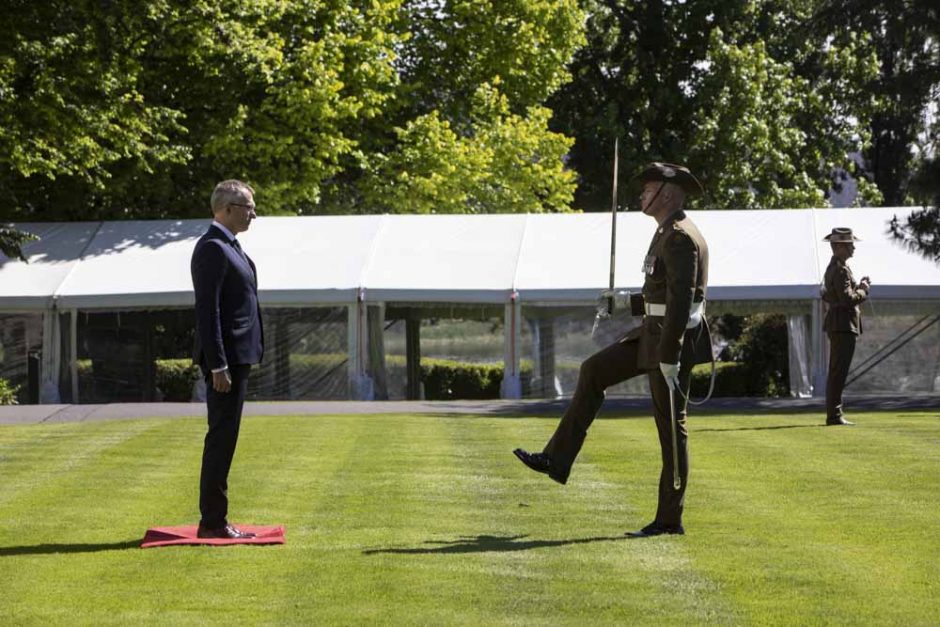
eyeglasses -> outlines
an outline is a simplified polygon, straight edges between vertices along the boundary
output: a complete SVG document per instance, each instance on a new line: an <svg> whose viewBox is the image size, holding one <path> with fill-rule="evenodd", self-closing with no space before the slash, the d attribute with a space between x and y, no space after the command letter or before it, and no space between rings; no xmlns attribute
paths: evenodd
<svg viewBox="0 0 940 627"><path fill-rule="evenodd" d="M232 203L228 203L229 205L238 206L246 208L250 211L255 211L256 207L256 205L252 204Z"/></svg>

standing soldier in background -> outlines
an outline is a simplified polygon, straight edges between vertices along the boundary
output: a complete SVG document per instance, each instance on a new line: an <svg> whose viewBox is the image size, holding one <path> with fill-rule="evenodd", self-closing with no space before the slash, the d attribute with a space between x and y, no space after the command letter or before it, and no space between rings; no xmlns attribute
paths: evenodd
<svg viewBox="0 0 940 627"><path fill-rule="evenodd" d="M704 314L708 275L708 249L704 238L682 209L686 196L701 193L702 189L697 179L685 167L663 163L650 163L637 177L642 185L640 200L642 212L656 220L657 226L642 268L645 275L642 296L621 292L614 295L619 306L630 307L634 315L643 315L643 323L624 337L583 362L572 401L550 440L540 454L517 449L513 453L530 468L564 484L587 435L587 431L601 407L608 387L642 374L648 375L662 456L658 508L654 521L633 535L639 537L684 533L682 522L688 467L686 414L692 366L712 361L711 340ZM612 295L606 290L601 297Z"/></svg>
<svg viewBox="0 0 940 627"><path fill-rule="evenodd" d="M833 255L825 274L822 298L829 306L824 322L824 328L830 341L830 352L826 394L827 425L854 425L845 419L843 412L843 391L855 349L857 336L862 333L861 315L859 305L867 299L870 291L870 279L865 275L857 284L846 261L854 255L855 242L860 240L854 236L851 229L836 227L823 240L830 242Z"/></svg>

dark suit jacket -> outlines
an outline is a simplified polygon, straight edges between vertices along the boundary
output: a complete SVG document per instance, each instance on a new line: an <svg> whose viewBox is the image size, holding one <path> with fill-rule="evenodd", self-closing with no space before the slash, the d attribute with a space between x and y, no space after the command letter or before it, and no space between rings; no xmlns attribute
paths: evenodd
<svg viewBox="0 0 940 627"><path fill-rule="evenodd" d="M822 298L829 305L824 321L824 331L829 332L861 334L862 328L860 309L859 305L867 299L868 295L866 291L858 287L851 270L844 262L833 256L825 273Z"/></svg>
<svg viewBox="0 0 940 627"><path fill-rule="evenodd" d="M194 362L207 370L242 364L256 364L262 360L264 342L261 313L257 293L257 275L255 265L247 256L242 254L221 230L212 225L196 244L191 261L191 271L195 295L196 327Z"/></svg>
<svg viewBox="0 0 940 627"><path fill-rule="evenodd" d="M695 224L680 210L658 228L650 244L644 266L645 278L642 299L632 299L633 315L642 314L644 302L665 305L666 316L644 316L643 324L627 336L639 340L638 367L647 370L657 369L659 362L680 363L687 366L713 361L710 333L704 315L701 324L692 329L686 329L693 303L704 302L707 290L709 257L707 244Z"/></svg>

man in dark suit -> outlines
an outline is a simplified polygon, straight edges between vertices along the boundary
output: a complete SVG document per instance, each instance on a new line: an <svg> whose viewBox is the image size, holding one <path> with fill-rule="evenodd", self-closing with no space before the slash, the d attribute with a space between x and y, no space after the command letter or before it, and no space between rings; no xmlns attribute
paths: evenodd
<svg viewBox="0 0 940 627"><path fill-rule="evenodd" d="M658 225L643 265L645 279L641 295L616 294L616 300L637 315L643 315L643 324L612 345L591 356L582 364L576 389L571 403L550 440L539 454L516 448L515 455L531 469L547 474L557 482L564 484L587 435L587 431L601 407L608 387L643 373L648 376L662 456L658 508L654 521L639 531L629 533L638 537L685 533L682 522L688 467L686 416L692 366L712 361L711 339L704 313L708 276L708 248L700 232L682 209L687 195L701 193L702 189L696 178L685 167L657 162L647 165L637 178L642 187L640 202L643 213L655 219Z"/></svg>
<svg viewBox="0 0 940 627"><path fill-rule="evenodd" d="M211 203L214 221L193 249L191 271L195 295L196 327L194 362L200 366L207 383L208 431L205 438L200 481L200 521L198 532L200 538L246 538L254 535L237 529L228 523L227 480L236 446L250 367L261 361L263 352L263 334L261 313L257 293L257 272L254 264L241 248L235 235L247 231L256 215L252 188L238 180L227 180L218 184L212 194Z"/></svg>
<svg viewBox="0 0 940 627"><path fill-rule="evenodd" d="M854 255L855 246L854 242L859 241L850 228L835 228L823 240L830 242L833 255L825 273L822 296L828 307L823 326L830 343L830 354L826 393L827 426L854 425L843 417L843 390L855 350L857 336L862 333L861 313L859 305L867 299L870 288L870 279L866 275L857 283L846 261Z"/></svg>

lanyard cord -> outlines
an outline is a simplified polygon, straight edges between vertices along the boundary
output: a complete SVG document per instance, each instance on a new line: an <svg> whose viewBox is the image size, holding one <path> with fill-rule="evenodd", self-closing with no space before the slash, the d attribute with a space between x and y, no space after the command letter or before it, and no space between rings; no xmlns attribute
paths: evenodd
<svg viewBox="0 0 940 627"><path fill-rule="evenodd" d="M705 397L696 401L691 399L691 392L687 395L683 393L680 387L676 385L676 388L680 395L687 404L698 406L705 404L712 396L716 378L716 361L713 354L713 357L711 363L711 368L709 388ZM700 339L702 331L704 328L704 318L703 320L703 324L700 324L699 333L697 340Z"/></svg>

